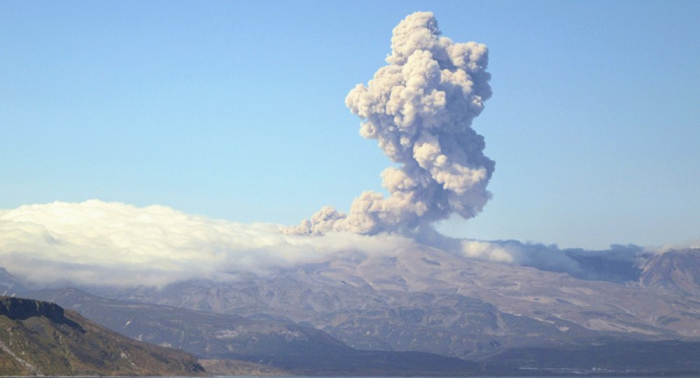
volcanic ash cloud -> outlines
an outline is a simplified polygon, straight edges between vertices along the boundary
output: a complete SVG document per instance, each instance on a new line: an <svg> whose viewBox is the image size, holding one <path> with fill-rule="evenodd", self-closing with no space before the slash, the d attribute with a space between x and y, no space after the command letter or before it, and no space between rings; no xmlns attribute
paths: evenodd
<svg viewBox="0 0 700 378"><path fill-rule="evenodd" d="M473 42L455 43L441 34L433 14L429 12L417 12L405 18L393 31L391 55L386 58L387 65L380 68L366 86L359 84L351 90L345 100L347 107L362 119L360 135L365 138L378 140L378 145L393 162L401 164L398 168L390 167L382 171L382 185L389 193L388 197L373 191L366 191L353 201L349 213L345 214L326 206L300 225L286 229L286 233L319 235L334 231L346 231L364 234L376 234L382 232L409 232L438 220L446 219L454 212L465 218L472 218L481 211L491 196L486 187L496 164L482 153L485 147L484 139L471 128L473 119L480 114L492 92L488 82L491 76L487 71L488 51L485 45Z"/></svg>

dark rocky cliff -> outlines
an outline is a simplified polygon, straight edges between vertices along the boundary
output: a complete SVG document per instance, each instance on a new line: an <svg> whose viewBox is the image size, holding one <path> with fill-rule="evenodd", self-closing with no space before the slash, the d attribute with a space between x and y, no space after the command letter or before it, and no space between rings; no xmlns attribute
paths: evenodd
<svg viewBox="0 0 700 378"><path fill-rule="evenodd" d="M0 315L3 315L13 320L25 320L31 317L44 317L53 322L58 324L75 323L65 317L64 309L58 305L54 303L35 300L10 297L0 297Z"/></svg>
<svg viewBox="0 0 700 378"><path fill-rule="evenodd" d="M26 299L7 297L0 297L0 375L199 375L205 374L204 370L194 357L182 351L160 347L133 340L113 332L53 303Z"/></svg>

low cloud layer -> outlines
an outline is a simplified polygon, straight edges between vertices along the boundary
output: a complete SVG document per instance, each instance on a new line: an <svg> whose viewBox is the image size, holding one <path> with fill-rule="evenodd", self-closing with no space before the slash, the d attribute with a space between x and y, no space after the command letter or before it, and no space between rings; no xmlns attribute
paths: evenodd
<svg viewBox="0 0 700 378"><path fill-rule="evenodd" d="M447 238L429 228L411 238L393 234L363 235L351 232L335 232L319 237L283 234L283 226L268 224L242 224L187 214L162 206L137 207L130 205L92 200L81 203L56 203L24 206L11 210L0 211L0 265L29 285L39 286L92 285L136 286L141 285L160 287L177 281L190 279L235 280L243 273L265 274L300 264L321 262L336 258L339 254L384 255L390 256L412 248L418 243L441 249L463 257L516 265L530 266L549 271L565 272L580 278L622 281L634 279L636 260L644 250L636 246L615 246L609 251L560 250L555 246L507 241L492 242ZM600 256L605 256L608 271L601 270Z"/></svg>
<svg viewBox="0 0 700 378"><path fill-rule="evenodd" d="M187 214L162 206L137 207L120 203L105 203L96 199L78 204L58 202L42 205L28 205L12 210L0 211L0 265L31 283L46 284L87 284L160 286L182 279L198 278L219 280L234 279L239 271L264 274L270 270L298 263L318 261L341 251L361 251L365 253L383 253L414 242L403 237L386 235L372 237L354 234L338 233L321 238L314 238L282 234L281 226L268 224L241 224Z"/></svg>
<svg viewBox="0 0 700 378"><path fill-rule="evenodd" d="M560 249L555 245L549 245L530 243L524 243L513 240L483 242L485 241L460 240L460 254L466 257L531 267L545 271L566 273L579 279L616 282L620 283L637 280L641 272L640 268L648 253L646 249L636 245L611 245L609 250L595 251L589 251L581 249Z"/></svg>
<svg viewBox="0 0 700 378"><path fill-rule="evenodd" d="M456 213L465 218L471 218L480 213L491 195L486 189L496 164L482 153L485 147L484 139L471 128L472 122L484 109L484 101L491 97L490 74L486 72L488 61L488 51L485 45L472 42L458 44L441 35L434 15L429 12L417 12L403 19L393 31L391 54L386 59L387 65L379 69L367 85L358 84L347 96L345 102L350 111L363 119L359 134L365 138L378 140L379 146L392 162L398 163L400 167L389 167L382 172L382 185L389 193L388 198L374 191L364 191L352 204L349 213L342 213L331 207L325 207L298 226L286 229L286 233L319 235L334 231L347 231L364 234L377 234L381 232L410 232Z"/></svg>

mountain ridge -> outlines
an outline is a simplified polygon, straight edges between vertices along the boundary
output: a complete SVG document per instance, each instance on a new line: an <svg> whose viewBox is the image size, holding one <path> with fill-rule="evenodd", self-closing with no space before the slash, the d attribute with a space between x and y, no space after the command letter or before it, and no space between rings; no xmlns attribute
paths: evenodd
<svg viewBox="0 0 700 378"><path fill-rule="evenodd" d="M277 375L283 374L306 375L405 375L419 372L424 375L475 375L478 365L472 362L430 353L414 352L364 351L351 348L319 330L290 323L276 323L265 320L243 318L239 316L203 312L165 306L105 299L74 289L51 289L22 293L28 296L57 302L91 317L112 330L134 338L182 349L206 360L205 364L222 373L246 371ZM140 334L144 329L152 334Z"/></svg>
<svg viewBox="0 0 700 378"><path fill-rule="evenodd" d="M654 289L659 289L673 293L679 294L684 297L692 297L700 299L700 249L688 249L684 250L670 250L652 257L642 266L642 272L640 276L639 282L642 287Z"/></svg>
<svg viewBox="0 0 700 378"><path fill-rule="evenodd" d="M243 276L240 280L224 283L201 281L175 283L158 291L137 289L103 290L100 294L105 296L250 317L283 317L300 324L307 324L324 331L355 348L373 350L424 351L462 358L476 358L500 348L534 345L565 345L611 337L632 340L672 340L698 337L700 306L689 297L645 287L633 282L620 283L580 280L565 273L543 271L533 268L469 259L432 248L422 247L379 255L348 253L321 263L299 265L264 276Z"/></svg>
<svg viewBox="0 0 700 378"><path fill-rule="evenodd" d="M591 280L592 274L580 279L568 273L538 270L534 267L498 263L463 257L430 247L419 247L376 254L348 251L322 261L281 268L267 275L242 274L235 280L220 282L203 280L181 281L159 289L144 287L87 287L91 292L106 296L101 299L73 289L34 292L43 299L55 299L98 319L117 331L152 342L184 348L202 357L262 361L285 371L308 374L330 371L327 364L332 361L350 372L360 373L354 363L380 363L374 372L384 371L402 356L393 352L428 353L425 358L435 359L437 355L460 358L471 365L451 365L472 374L476 369L491 374L520 372L520 364L533 360L561 373L568 371L549 362L545 355L560 351L573 354L565 358L578 365L570 368L592 373L597 366L594 360L605 345L621 345L628 353L628 363L634 362L632 354L659 353L670 344L680 352L696 349L700 327L700 301L685 283L696 274L694 262L700 261L700 255L692 250L639 257L638 270L629 268L630 256L615 257L608 263L604 255L592 254L579 259L593 269L602 267L598 277L610 278L603 281ZM360 350L349 365L337 358L344 353L326 354L322 360L298 356L306 350ZM137 331L138 327L153 330L153 316L168 312L172 318L165 323L167 329L157 338ZM188 317L199 319L194 323L217 324L212 319L228 319L218 326L209 326L208 337L196 330ZM276 331L262 331L261 325L271 321ZM671 365L657 365L658 371L675 371ZM191 344L182 343L185 330L191 335ZM274 334L282 344L266 343ZM327 332L327 336L311 337L315 332ZM132 319L139 310L142 314L139 322ZM625 272L615 275L617 267L623 267ZM240 326L232 327L225 322L239 322ZM508 362L500 371L498 361ZM637 281L626 280L638 274ZM685 261L670 264L666 261Z"/></svg>

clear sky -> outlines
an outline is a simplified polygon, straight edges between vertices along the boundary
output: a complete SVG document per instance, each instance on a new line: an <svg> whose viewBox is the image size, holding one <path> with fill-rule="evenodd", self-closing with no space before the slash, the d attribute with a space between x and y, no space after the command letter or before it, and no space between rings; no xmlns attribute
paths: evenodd
<svg viewBox="0 0 700 378"><path fill-rule="evenodd" d="M489 187L494 196L481 215L469 221L451 219L438 227L447 234L480 239L517 239L569 247L602 248L614 242L652 246L700 239L700 1L443 1L292 2L158 1L43 2L5 1L0 2L0 209L10 209L25 204L98 199L139 205L160 204L190 213L237 221L295 224L327 204L344 211L363 190L381 190L379 173L391 164L374 142L358 136L359 120L344 107L344 96L358 83L366 83L384 62L394 25L413 11L434 11L444 35L458 42L475 41L489 45L493 95L473 127L486 138L486 154L498 164Z"/></svg>

